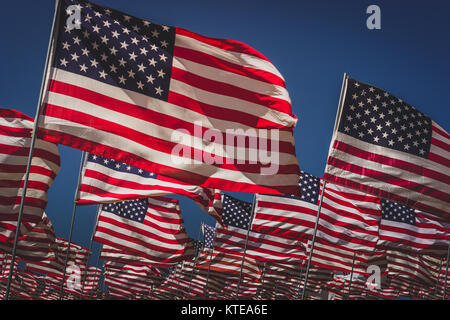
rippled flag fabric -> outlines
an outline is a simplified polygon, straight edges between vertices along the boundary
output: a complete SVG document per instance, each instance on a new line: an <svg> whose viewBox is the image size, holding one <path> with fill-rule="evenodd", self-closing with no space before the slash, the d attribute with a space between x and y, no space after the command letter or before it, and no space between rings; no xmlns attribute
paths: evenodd
<svg viewBox="0 0 450 320"><path fill-rule="evenodd" d="M184 223L181 214L178 200L162 197L154 197L152 198L140 199L102 205L98 220L94 238L95 241L156 262L163 263L168 263L181 261L185 259L192 258L192 245L184 227Z"/></svg>
<svg viewBox="0 0 450 320"><path fill-rule="evenodd" d="M343 103L338 116L337 126L332 139L324 179L331 182L352 188L429 213L437 215L446 220L450 221L450 135L432 119L400 99L383 90L348 77L344 82Z"/></svg>
<svg viewBox="0 0 450 320"><path fill-rule="evenodd" d="M201 209L212 216L221 224L221 197L220 190L205 188L198 186L191 185L169 178L114 160L88 153L82 171L82 177L80 183L80 189L77 202L79 204L95 204L115 202L122 200L130 200L138 198L146 198L152 196L162 196L172 194L178 194L186 196L190 198L198 204Z"/></svg>
<svg viewBox="0 0 450 320"><path fill-rule="evenodd" d="M14 109L0 109L0 242L8 246L12 246L16 229L26 170L34 123L34 119ZM48 198L47 193L60 169L60 158L57 145L40 139L36 139L30 169L27 191L24 204L20 236L22 237L34 227L42 221Z"/></svg>
<svg viewBox="0 0 450 320"><path fill-rule="evenodd" d="M84 1L62 0L59 11L60 23L56 27L58 36L53 47L54 57L49 70L49 89L42 107L40 134L43 138L125 163L187 183L204 187L235 191L296 194L299 168L294 145L293 132L297 119L292 113L290 99L282 75L266 57L247 45L238 41L209 38L181 28L161 25ZM71 29L65 22L76 9L81 14L76 28ZM254 137L259 141L256 147L251 143ZM253 154L258 158L254 161L247 154ZM183 151L177 152L179 146Z"/></svg>

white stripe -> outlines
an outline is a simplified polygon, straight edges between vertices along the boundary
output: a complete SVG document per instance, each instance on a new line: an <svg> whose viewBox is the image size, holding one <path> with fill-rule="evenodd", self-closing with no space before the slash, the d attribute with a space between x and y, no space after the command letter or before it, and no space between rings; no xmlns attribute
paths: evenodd
<svg viewBox="0 0 450 320"><path fill-rule="evenodd" d="M175 40L175 47L181 47L190 49L211 55L217 58L239 65L246 66L252 68L263 70L278 76L283 79L282 75L275 67L272 63L268 61L249 54L242 53L228 50L224 50L217 47L212 46L206 43L188 36L177 34Z"/></svg>
<svg viewBox="0 0 450 320"><path fill-rule="evenodd" d="M186 71L205 78L233 85L259 94L268 96L287 101L290 104L290 98L287 90L283 87L258 80L218 68L212 67L181 58L175 57L173 60L173 67Z"/></svg>

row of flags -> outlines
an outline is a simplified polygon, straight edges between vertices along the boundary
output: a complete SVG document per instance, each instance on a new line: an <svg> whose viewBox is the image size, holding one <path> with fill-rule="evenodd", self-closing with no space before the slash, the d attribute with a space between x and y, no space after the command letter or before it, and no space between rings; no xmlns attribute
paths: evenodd
<svg viewBox="0 0 450 320"><path fill-rule="evenodd" d="M210 38L180 28L160 25L82 0L59 0L57 10L58 22L53 29L51 64L46 72L46 87L36 121L16 110L0 109L0 250L9 255L15 242L18 257L28 264L22 279L31 277L29 271L50 276L54 290L65 287L67 265L76 267L85 275L101 273L112 298L184 297L220 299L236 297L297 299L306 286L310 294L332 293L335 298L368 297L374 292L361 288L369 276L368 267L374 265L382 269L388 290L376 293L381 297L395 297L404 294L416 297L440 290L448 282L440 280L450 244L450 135L434 121L410 105L383 90L348 77L344 78L343 89L325 171L322 179L299 169L293 135L296 120L283 77L268 59L248 45L236 41ZM57 143L83 150L85 154L75 205L100 205L93 239L103 245L100 257L104 262L102 272L87 264L90 254L88 250L57 237L45 212L48 191L60 168ZM217 221L215 226L202 225L204 241L200 243L187 235L178 201L167 196L172 194L187 196ZM253 204L234 198L221 191L255 193ZM74 8L82 13L75 29L64 23ZM28 183L19 230L17 224L25 179ZM27 166L31 146L33 150L31 165ZM96 291L95 286L86 281L88 290ZM361 291L344 293L342 287ZM65 289L65 294L86 294ZM339 278L339 272L351 274Z"/></svg>

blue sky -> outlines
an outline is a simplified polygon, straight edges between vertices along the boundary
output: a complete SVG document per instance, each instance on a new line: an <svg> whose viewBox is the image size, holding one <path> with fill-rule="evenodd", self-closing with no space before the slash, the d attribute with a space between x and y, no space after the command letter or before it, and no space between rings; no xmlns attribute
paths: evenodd
<svg viewBox="0 0 450 320"><path fill-rule="evenodd" d="M96 2L160 24L182 27L207 36L239 40L251 46L269 58L284 76L291 97L293 112L300 118L294 133L298 159L302 169L317 176L322 176L327 156L344 72L352 77L384 89L430 116L448 131L450 130L450 50L448 14L450 10L450 2L444 0L414 1L317 0L313 1L256 1L242 0L214 1L195 0L189 1L100 0ZM15 108L31 116L35 116L54 8L54 0L24 1L5 2L0 13L0 108ZM46 211L54 226L58 236L68 237L81 151L60 146L61 169L49 193L49 201ZM87 248L93 230L96 206L84 206L77 209L76 223L74 227L73 241ZM197 238L200 220L213 225L214 220L201 211L193 201L177 196L180 201L186 228L191 237ZM366 25L366 8L374 3L381 8L381 30L367 30ZM251 202L253 195L233 193L240 198ZM96 262L99 246L95 243L91 264Z"/></svg>

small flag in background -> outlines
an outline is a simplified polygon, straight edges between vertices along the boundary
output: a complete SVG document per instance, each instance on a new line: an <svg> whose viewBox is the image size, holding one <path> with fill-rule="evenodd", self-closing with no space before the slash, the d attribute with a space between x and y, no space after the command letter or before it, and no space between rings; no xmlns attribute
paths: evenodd
<svg viewBox="0 0 450 320"><path fill-rule="evenodd" d="M338 124L332 140L324 176L325 180L352 188L426 212L437 215L450 222L450 135L434 121L413 107L385 91L348 77L345 82L342 109L338 115Z"/></svg>
<svg viewBox="0 0 450 320"><path fill-rule="evenodd" d="M380 224L379 233L380 239L378 243L379 247L385 247L395 249L438 255L442 257L446 257L450 239L450 224L444 220L432 215L386 200L381 200L382 218Z"/></svg>
<svg viewBox="0 0 450 320"><path fill-rule="evenodd" d="M215 235L215 227L205 224L202 224L202 230L204 238L204 248L207 249L212 249L213 247L213 243Z"/></svg>
<svg viewBox="0 0 450 320"><path fill-rule="evenodd" d="M190 198L196 202L202 210L214 217L221 224L221 206L220 191L187 184L124 163L92 154L87 154L87 158L83 167L78 203L79 204L93 204L114 202L122 200L130 200L138 198L144 198L152 196L160 196L172 194L178 194L186 196Z"/></svg>
<svg viewBox="0 0 450 320"><path fill-rule="evenodd" d="M232 197L224 194L222 202L223 204L223 214L222 218L224 223L223 227L216 223L216 232L214 242L214 250L221 252L231 252L243 254L245 248L245 255L256 260L273 261L299 261L305 259L305 248L303 242L293 239L288 239L277 236L252 231L248 231L252 222L252 204ZM248 242L247 239L247 234L248 232Z"/></svg>
<svg viewBox="0 0 450 320"><path fill-rule="evenodd" d="M294 145L293 132L297 119L292 113L290 98L282 75L266 57L247 45L236 41L210 38L179 28L160 25L84 1L62 0L59 12L58 38L53 49L55 56L49 71L49 89L43 106L40 137L119 161L190 184L240 192L257 192L277 194L296 194L299 168ZM72 4L79 10L81 17L76 29L65 25ZM254 137L258 140L256 146L251 143ZM177 152L179 146L183 152Z"/></svg>
<svg viewBox="0 0 450 320"><path fill-rule="evenodd" d="M280 196L256 194L255 217L252 226L252 230L282 237L294 239L308 238L312 235L316 220L318 210L319 188L319 178L303 171L301 171L299 182L299 186L301 193L301 197L293 196Z"/></svg>
<svg viewBox="0 0 450 320"><path fill-rule="evenodd" d="M178 200L162 197L152 197L154 198L140 199L108 204L103 204L99 216L94 239L96 241L139 256L161 263L177 262L191 257L186 257L187 252L192 253L189 249L192 244L184 228L184 224L179 207Z"/></svg>

